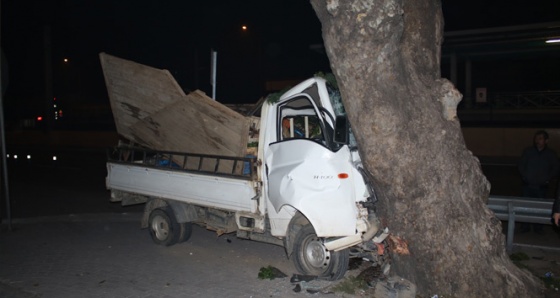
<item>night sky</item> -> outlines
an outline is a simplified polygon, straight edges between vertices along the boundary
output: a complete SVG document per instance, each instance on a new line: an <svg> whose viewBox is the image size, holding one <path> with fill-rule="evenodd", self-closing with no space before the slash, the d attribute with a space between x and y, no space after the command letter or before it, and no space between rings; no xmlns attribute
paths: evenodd
<svg viewBox="0 0 560 298"><path fill-rule="evenodd" d="M319 71L330 71L326 55L310 49L311 45L322 44L320 24L308 1L301 0L233 1L222 0L188 1L170 0L166 1L126 0L71 0L61 1L39 0L2 0L1 43L9 68L8 83L4 101L9 112L11 107L15 113L39 113L45 106L45 36L50 36L52 56L53 92L60 102L72 106L106 105L108 101L97 53L103 52L159 68L167 68L186 91L200 89L210 94L210 49L218 50L218 100L226 103L237 102L252 103L265 95L264 80L302 80ZM560 0L513 1L444 1L445 30L450 31L560 21ZM247 31L240 30L242 25L249 26ZM68 57L68 64L62 61Z"/></svg>

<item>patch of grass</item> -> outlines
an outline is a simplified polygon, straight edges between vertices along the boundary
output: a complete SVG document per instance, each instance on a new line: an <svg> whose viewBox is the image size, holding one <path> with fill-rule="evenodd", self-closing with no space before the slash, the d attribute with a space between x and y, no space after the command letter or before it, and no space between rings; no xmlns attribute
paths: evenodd
<svg viewBox="0 0 560 298"><path fill-rule="evenodd" d="M261 267L259 272L258 274L258 278L261 279L274 279L274 274L271 266L267 266L269 267Z"/></svg>
<svg viewBox="0 0 560 298"><path fill-rule="evenodd" d="M543 276L539 277L543 282L545 284L546 288L551 288L555 289L560 288L560 278L553 277L541 277Z"/></svg>
<svg viewBox="0 0 560 298"><path fill-rule="evenodd" d="M535 274L531 268L525 264L520 261L513 261L514 265L515 265L519 268L521 269L525 269L529 271L534 274Z"/></svg>
<svg viewBox="0 0 560 298"><path fill-rule="evenodd" d="M528 255L522 252L518 252L510 255L510 259L515 262L516 261L522 261L529 260L530 258Z"/></svg>
<svg viewBox="0 0 560 298"><path fill-rule="evenodd" d="M351 276L346 278L342 281L336 285L331 288L332 291L337 292L342 292L348 294L355 294L357 290L364 290L368 288L367 284L363 279L359 279L353 276Z"/></svg>
<svg viewBox="0 0 560 298"><path fill-rule="evenodd" d="M275 278L282 278L286 277L286 275L278 269L269 265L268 267L261 267L257 277L260 279L268 279L272 280Z"/></svg>
<svg viewBox="0 0 560 298"><path fill-rule="evenodd" d="M552 274L549 276L543 276L541 272L537 272L527 265L522 262L525 261L530 260L530 258L526 253L521 252L510 255L510 258L515 265L521 269L525 269L532 273L534 276L542 281L547 289L550 290L560 289L560 278L556 277Z"/></svg>

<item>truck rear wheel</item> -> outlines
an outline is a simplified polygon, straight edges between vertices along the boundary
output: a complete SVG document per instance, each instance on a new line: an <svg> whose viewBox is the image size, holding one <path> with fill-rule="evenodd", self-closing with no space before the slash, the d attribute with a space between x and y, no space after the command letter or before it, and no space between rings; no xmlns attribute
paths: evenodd
<svg viewBox="0 0 560 298"><path fill-rule="evenodd" d="M323 243L322 239L317 236L312 225L308 223L298 231L294 240L294 252L293 261L296 268L300 273L308 275L314 275L332 280L337 280L343 277L348 268L349 258L349 251L346 249L339 251L331 251L327 250Z"/></svg>
<svg viewBox="0 0 560 298"><path fill-rule="evenodd" d="M166 246L170 246L178 242L182 237L182 232L181 225L177 223L177 222L171 209L169 208L159 208L154 210L150 213L149 220L149 230L153 241L157 244Z"/></svg>

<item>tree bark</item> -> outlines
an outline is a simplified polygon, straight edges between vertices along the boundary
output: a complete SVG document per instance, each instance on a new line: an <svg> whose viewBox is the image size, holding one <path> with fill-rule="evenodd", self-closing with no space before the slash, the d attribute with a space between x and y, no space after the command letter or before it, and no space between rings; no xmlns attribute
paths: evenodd
<svg viewBox="0 0 560 298"><path fill-rule="evenodd" d="M462 96L451 83L440 76L440 51L443 35L443 20L440 0L355 0L351 1L329 0L310 0L321 22L326 50L339 85L347 113L357 140L365 167L374 177L379 199L377 210L383 223L392 231L390 247L394 273L415 283L421 296L444 295L448 297L534 297L542 295L542 284L528 272L518 269L509 259L505 251L501 223L486 206L490 186L481 170L479 162L466 147L456 114L456 107Z"/></svg>

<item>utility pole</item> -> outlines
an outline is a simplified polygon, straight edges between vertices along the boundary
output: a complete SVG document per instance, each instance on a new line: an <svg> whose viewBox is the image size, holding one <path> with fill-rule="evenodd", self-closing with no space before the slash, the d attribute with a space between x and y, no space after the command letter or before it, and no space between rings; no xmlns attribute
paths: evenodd
<svg viewBox="0 0 560 298"><path fill-rule="evenodd" d="M8 221L8 228L10 232L12 230L11 219L11 209L9 191L8 184L8 177L6 151L6 144L4 118L4 107L3 103L4 91L6 87L2 82L8 81L2 76L5 65L4 54L0 49L0 109L0 133L1 149L2 171L3 182L6 211L6 217ZM0 211L0 217L2 214ZM1 216L0 218L0 224L1 222Z"/></svg>
<svg viewBox="0 0 560 298"><path fill-rule="evenodd" d="M52 103L54 95L53 94L53 81L52 58L52 48L51 29L50 25L45 25L44 30L44 60L45 82L45 113L44 118L45 130L48 134L50 132L52 127L54 116L53 103Z"/></svg>
<svg viewBox="0 0 560 298"><path fill-rule="evenodd" d="M216 100L216 84L217 64L217 51L213 50L211 50L211 75L212 95L212 99Z"/></svg>

